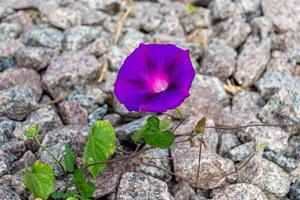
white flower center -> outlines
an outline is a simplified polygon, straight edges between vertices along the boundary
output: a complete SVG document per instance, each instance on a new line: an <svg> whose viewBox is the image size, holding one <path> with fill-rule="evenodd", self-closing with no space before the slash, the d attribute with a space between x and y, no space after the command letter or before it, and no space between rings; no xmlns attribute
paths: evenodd
<svg viewBox="0 0 300 200"><path fill-rule="evenodd" d="M166 90L168 86L168 82L166 80L162 79L159 79L155 80L153 85L153 89L155 93L159 93L164 91Z"/></svg>

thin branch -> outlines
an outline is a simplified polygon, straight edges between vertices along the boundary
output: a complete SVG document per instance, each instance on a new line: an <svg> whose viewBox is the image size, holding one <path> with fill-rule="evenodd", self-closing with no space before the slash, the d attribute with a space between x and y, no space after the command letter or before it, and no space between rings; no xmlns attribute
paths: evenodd
<svg viewBox="0 0 300 200"><path fill-rule="evenodd" d="M197 173L196 180L196 188L198 184L199 174L200 176L201 161L202 150L203 138L203 134L201 134L201 139L199 140L200 142L199 150L198 165Z"/></svg>

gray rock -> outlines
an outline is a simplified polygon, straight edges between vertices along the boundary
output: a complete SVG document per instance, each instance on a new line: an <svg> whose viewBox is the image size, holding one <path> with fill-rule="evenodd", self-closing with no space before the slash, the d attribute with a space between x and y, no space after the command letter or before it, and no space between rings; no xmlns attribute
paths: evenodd
<svg viewBox="0 0 300 200"><path fill-rule="evenodd" d="M97 121L103 119L103 118L108 111L108 107L105 103L105 105L96 109L92 112L89 114L88 118L89 124L90 126L96 122Z"/></svg>
<svg viewBox="0 0 300 200"><path fill-rule="evenodd" d="M163 21L156 31L158 33L170 35L179 37L183 37L184 35L184 30L180 23L180 21L178 17L173 15L167 15L165 16Z"/></svg>
<svg viewBox="0 0 300 200"><path fill-rule="evenodd" d="M16 122L12 120L10 120L6 118L0 118L0 146L4 144L6 142L11 138L15 136L14 135L13 133L16 127Z"/></svg>
<svg viewBox="0 0 300 200"><path fill-rule="evenodd" d="M0 74L0 90L6 90L12 88L16 86L24 86L28 87L32 89L35 95L36 100L39 100L42 94L42 87L40 75L32 69L18 68L12 68L6 70Z"/></svg>
<svg viewBox="0 0 300 200"><path fill-rule="evenodd" d="M145 125L149 116L146 116L144 117L131 122L118 127L115 129L116 135L120 140L131 141L131 135L141 128L141 127Z"/></svg>
<svg viewBox="0 0 300 200"><path fill-rule="evenodd" d="M131 118L136 118L145 116L150 113L142 112L138 112L134 111L132 112L128 111L126 107L122 104L120 103L116 97L114 97L113 100L113 105L114 111L122 116L125 116Z"/></svg>
<svg viewBox="0 0 300 200"><path fill-rule="evenodd" d="M288 157L292 157L298 159L300 156L300 136L296 136L298 135L294 136L293 136L289 138L288 145L289 145L287 150L286 154Z"/></svg>
<svg viewBox="0 0 300 200"><path fill-rule="evenodd" d="M218 150L218 153L223 156L225 156L228 152L230 150L234 148L235 147L239 146L241 144L238 138L235 134L224 133L222 134L221 135L220 142Z"/></svg>
<svg viewBox="0 0 300 200"><path fill-rule="evenodd" d="M121 67L123 63L127 56L126 51L120 47L118 46L113 46L108 54L110 68L114 71L118 71Z"/></svg>
<svg viewBox="0 0 300 200"><path fill-rule="evenodd" d="M67 100L72 101L76 101L90 113L92 112L101 105L105 103L104 102L106 98L107 97L105 93L104 93L99 89L96 87L90 86L82 90L76 90L74 91L68 95Z"/></svg>
<svg viewBox="0 0 300 200"><path fill-rule="evenodd" d="M15 56L16 58L17 65L20 67L28 68L32 68L37 71L40 71L46 68L50 62L55 53L56 52L51 49L44 48L38 47L24 47L17 51Z"/></svg>
<svg viewBox="0 0 300 200"><path fill-rule="evenodd" d="M251 29L250 25L246 23L243 19L237 18L230 18L226 20L215 25L214 30L218 38L225 40L226 43L234 48L238 48L239 47L244 43L248 36L251 31Z"/></svg>
<svg viewBox="0 0 300 200"><path fill-rule="evenodd" d="M72 126L67 126L51 131L46 134L44 139L41 143L53 154L57 157L63 157L64 153L65 146L66 144L70 144L76 155L77 156L82 156L81 154L83 153L84 145L86 141L86 137L88 134L85 129L81 126L77 125L70 125ZM54 170L56 175L62 175L62 171L61 170L55 161L44 151L40 149L39 153L41 161L44 162L51 164Z"/></svg>
<svg viewBox="0 0 300 200"><path fill-rule="evenodd" d="M170 167L169 150L161 149L155 148L157 149L152 149L148 151L142 155L136 158L131 164L132 170L135 172L139 172L159 179L167 182L172 178L170 174L164 170L160 170L154 167L149 166L144 164L139 164L142 159L145 163L149 164L156 165L162 168L170 171Z"/></svg>
<svg viewBox="0 0 300 200"><path fill-rule="evenodd" d="M266 17L270 18L272 22L277 30L277 31L284 32L288 30L292 30L296 28L298 23L300 22L300 11L299 13L300 7L299 2L296 0L288 0L284 1L280 0L263 0L261 4L263 12L263 13Z"/></svg>
<svg viewBox="0 0 300 200"><path fill-rule="evenodd" d="M279 72L285 74L292 75L294 70L295 64L289 57L288 54L280 51L274 51L273 50L271 59L269 62L267 66L267 70L271 72Z"/></svg>
<svg viewBox="0 0 300 200"><path fill-rule="evenodd" d="M209 75L216 76L221 79L224 80L229 77L230 77L234 70L235 69L236 61L235 59L237 55L236 51L231 47L220 41L215 41L209 45L206 53L202 61L202 65L201 72L204 74Z"/></svg>
<svg viewBox="0 0 300 200"><path fill-rule="evenodd" d="M90 43L87 47L82 50L84 52L87 54L91 54L97 57L101 56L108 52L112 43L112 38L111 34L108 33L104 31L102 31L100 36L98 37L97 38L94 42Z"/></svg>
<svg viewBox="0 0 300 200"><path fill-rule="evenodd" d="M12 119L19 120L23 120L26 116L27 114L31 112L33 108L37 105L37 103L34 92L31 88L24 86L16 86L7 90L2 90L0 94L0 116L5 116Z"/></svg>
<svg viewBox="0 0 300 200"><path fill-rule="evenodd" d="M299 200L300 198L300 184L293 184L292 186L291 184L290 193L289 191L290 200Z"/></svg>
<svg viewBox="0 0 300 200"><path fill-rule="evenodd" d="M282 155L272 151L267 151L263 153L263 157L275 163L281 167L285 170L289 172L296 168L295 159L289 158L286 157Z"/></svg>
<svg viewBox="0 0 300 200"><path fill-rule="evenodd" d="M112 126L114 126L118 125L121 121L122 119L120 115L116 113L111 113L109 114L108 114L103 117L103 120L105 120L112 124Z"/></svg>
<svg viewBox="0 0 300 200"><path fill-rule="evenodd" d="M239 137L244 137L244 141L247 137L246 141L255 140L257 144L258 144L262 143L267 145L265 146L270 150L272 150L278 153L282 153L287 149L288 145L288 143L289 133L278 127L262 126L260 127L253 127L245 128L243 132L239 133Z"/></svg>
<svg viewBox="0 0 300 200"><path fill-rule="evenodd" d="M88 123L88 114L85 108L82 107L79 102L73 101L65 101L59 104L59 112L64 124L68 125L75 124L87 125Z"/></svg>
<svg viewBox="0 0 300 200"><path fill-rule="evenodd" d="M25 32L22 36L24 44L30 46L46 47L50 48L61 49L64 36L63 35L59 30L42 25L38 26L36 26Z"/></svg>
<svg viewBox="0 0 300 200"><path fill-rule="evenodd" d="M20 171L18 175L5 175L1 178L8 182L10 186L13 190L13 191L17 192L19 196L26 196L26 192L25 190L26 190L25 186L23 182L23 173L21 176L20 174L25 171L24 170Z"/></svg>
<svg viewBox="0 0 300 200"><path fill-rule="evenodd" d="M282 127L284 128L290 133L297 133L297 128L296 123L297 125L300 121L300 93L295 92L290 90L282 89L281 89L273 96L263 108L259 114L260 119L264 122L266 123L273 124L295 124L295 126L293 127Z"/></svg>
<svg viewBox="0 0 300 200"><path fill-rule="evenodd" d="M22 30L22 28L19 24L15 23L1 23L0 26L0 42L9 42L13 40L18 37Z"/></svg>
<svg viewBox="0 0 300 200"><path fill-rule="evenodd" d="M26 31L32 27L36 21L37 18L34 19L30 18L30 12L27 12L23 10L20 10L10 15L3 19L3 22L10 23L15 23L20 25L22 29L22 31Z"/></svg>
<svg viewBox="0 0 300 200"><path fill-rule="evenodd" d="M4 154L0 148L0 176L1 178L4 174L8 173L8 170L9 168L5 161L4 155L1 154Z"/></svg>
<svg viewBox="0 0 300 200"><path fill-rule="evenodd" d="M210 10L205 8L199 7L196 11L185 17L181 19L181 22L183 27L185 31L189 33L194 30L198 28L206 28L210 26L211 24L211 15Z"/></svg>
<svg viewBox="0 0 300 200"><path fill-rule="evenodd" d="M190 199L192 200L192 197L196 196L196 194L193 188L187 183L183 181L180 181L179 183L174 186L174 199L177 200L183 200Z"/></svg>
<svg viewBox="0 0 300 200"><path fill-rule="evenodd" d="M81 2L85 4L89 7L93 9L106 11L107 12L111 12L115 10L116 7L118 9L122 5L119 5L123 2L120 0L80 0Z"/></svg>
<svg viewBox="0 0 300 200"><path fill-rule="evenodd" d="M264 71L270 57L271 43L269 39L265 39L260 42L256 43L252 43L245 46L243 46L243 50L242 51L239 55L237 61L237 68L235 74L234 72L234 76L238 83L244 86L250 86L254 84L260 77Z"/></svg>
<svg viewBox="0 0 300 200"><path fill-rule="evenodd" d="M63 124L57 113L55 111L51 106L46 106L34 111L27 117L26 121L17 124L17 125L14 132L15 137L16 137L26 142L26 146L30 149L35 151L38 147L34 142L33 144L32 140L27 140L27 139L24 135L24 131L32 125L35 124L39 126L42 135L47 132L62 126Z"/></svg>
<svg viewBox="0 0 300 200"><path fill-rule="evenodd" d="M51 62L44 75L42 79L44 88L51 96L55 98L69 92L73 89L81 89L88 83L94 82L98 77L101 70L102 64L93 56L86 55L82 54L75 54L67 53L60 56L55 57Z"/></svg>
<svg viewBox="0 0 300 200"><path fill-rule="evenodd" d="M240 3L244 11L244 12L248 14L248 13L255 12L260 9L261 1L262 0L255 0L251 1L245 0L236 0L237 3Z"/></svg>
<svg viewBox="0 0 300 200"><path fill-rule="evenodd" d="M255 18L251 21L252 31L253 33L258 34L259 34L261 38L265 38L269 36L270 34L274 32L274 28L272 23L269 18L260 16Z"/></svg>
<svg viewBox="0 0 300 200"><path fill-rule="evenodd" d="M199 195L195 195L197 196L193 196L192 195L191 200L209 200L207 198Z"/></svg>
<svg viewBox="0 0 300 200"><path fill-rule="evenodd" d="M252 113L255 115L260 111L262 106L266 104L265 103L261 96L256 92L250 91L243 91L233 97L232 102L232 110L235 112L239 112Z"/></svg>
<svg viewBox="0 0 300 200"><path fill-rule="evenodd" d="M18 173L16 172L20 171L25 168L25 162L26 162L28 166L32 166L33 164L37 159L35 155L30 151L26 151L22 157L11 165L10 168L11 173Z"/></svg>
<svg viewBox="0 0 300 200"><path fill-rule="evenodd" d="M161 13L159 13L160 8L160 4L159 4L152 2L135 2L133 6L133 8L131 14L132 17L127 19L126 20L125 24L131 27L135 27L138 30L142 30L146 32L151 32L156 30L161 23L163 19L163 17Z"/></svg>
<svg viewBox="0 0 300 200"><path fill-rule="evenodd" d="M240 183L236 184L230 185L220 190L219 191L214 193L214 197L213 200L236 200L240 199L247 200L268 200L268 199L263 192L259 187L255 187L254 185L242 183Z"/></svg>
<svg viewBox="0 0 300 200"><path fill-rule="evenodd" d="M0 192L2 200L21 200L21 199L17 193L13 190L9 182L3 179L0 179Z"/></svg>
<svg viewBox="0 0 300 200"><path fill-rule="evenodd" d="M103 30L99 27L80 26L76 26L67 30L65 33L65 38L63 43L66 50L69 51L75 52L87 46L87 44L91 43L93 41L98 37L99 37L102 31Z"/></svg>
<svg viewBox="0 0 300 200"><path fill-rule="evenodd" d="M108 93L113 93L114 88L114 84L117 76L117 73L115 72L108 71L105 75L104 80L100 83L100 87L103 92Z"/></svg>
<svg viewBox="0 0 300 200"><path fill-rule="evenodd" d="M275 164L265 159L263 159L259 156L254 156L251 160L245 167L238 171L238 183L247 183L252 184L257 187L261 189L266 195L267 199L279 199L287 195L289 190L290 182L288 174ZM240 165L244 165L243 161Z"/></svg>
<svg viewBox="0 0 300 200"><path fill-rule="evenodd" d="M10 15L14 12L12 8L11 7L3 6L1 4L0 9L0 18L1 20L9 15Z"/></svg>
<svg viewBox="0 0 300 200"><path fill-rule="evenodd" d="M290 174L290 179L292 183L299 183L300 181L300 164L298 161L297 165L296 169L295 169L291 172L290 172L289 176Z"/></svg>
<svg viewBox="0 0 300 200"><path fill-rule="evenodd" d="M67 7L62 7L58 9L57 9L53 12L49 13L48 17L49 23L55 27L62 29L67 29L73 26L80 25L81 23L82 18L81 13L80 11L74 10Z"/></svg>
<svg viewBox="0 0 300 200"><path fill-rule="evenodd" d="M247 142L249 143L245 143L232 149L228 152L228 157L232 160L236 162L239 162L244 160L252 154L255 149L254 148L254 143L252 142Z"/></svg>
<svg viewBox="0 0 300 200"><path fill-rule="evenodd" d="M291 76L287 74L285 74L278 72L266 72L262 77L262 78L257 81L255 85L265 99L270 99L272 95L276 93L281 89L285 89L291 91L295 91L299 93L300 93L300 88L298 87L300 83L300 78Z"/></svg>
<svg viewBox="0 0 300 200"><path fill-rule="evenodd" d="M81 3L77 4L76 3L71 5L70 4L70 8L74 9L72 10L80 11L81 13L81 24L90 26L93 25L101 25L111 17L111 16L101 11L89 8L89 7L82 4Z"/></svg>
<svg viewBox="0 0 300 200"><path fill-rule="evenodd" d="M25 45L18 40L14 40L16 41L7 42L9 43L5 42L0 42L0 60L5 59L12 59L12 58L15 54L15 53L19 51L20 48L25 47L23 46Z"/></svg>
<svg viewBox="0 0 300 200"><path fill-rule="evenodd" d="M212 18L215 20L224 19L231 17L234 13L235 6L233 2L230 0L212 0L210 4L209 3L209 7L210 9L212 14Z"/></svg>
<svg viewBox="0 0 300 200"><path fill-rule="evenodd" d="M153 177L134 172L128 172L124 174L123 174L119 185L116 199L119 200L134 199L138 200L147 199L168 200L172 200L174 199L168 191L168 187L166 183L158 179L153 178Z"/></svg>
<svg viewBox="0 0 300 200"><path fill-rule="evenodd" d="M5 70L11 68L13 68L17 67L17 64L14 58L5 58L1 60L0 63L0 72L4 71Z"/></svg>

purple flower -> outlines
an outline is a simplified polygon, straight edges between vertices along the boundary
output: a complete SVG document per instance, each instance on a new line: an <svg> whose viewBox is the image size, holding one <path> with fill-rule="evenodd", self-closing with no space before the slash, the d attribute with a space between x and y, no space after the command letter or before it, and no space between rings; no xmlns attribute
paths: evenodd
<svg viewBox="0 0 300 200"><path fill-rule="evenodd" d="M183 50L171 44L140 44L125 60L119 71L115 85L114 91L116 96L119 100L129 111L164 112L170 109L173 109L180 105L189 95L189 90L195 75L195 72L190 59L188 50Z"/></svg>

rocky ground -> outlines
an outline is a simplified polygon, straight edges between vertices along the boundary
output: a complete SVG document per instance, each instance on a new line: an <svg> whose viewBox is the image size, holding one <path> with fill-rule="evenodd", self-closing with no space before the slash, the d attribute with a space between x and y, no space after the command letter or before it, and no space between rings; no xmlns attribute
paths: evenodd
<svg viewBox="0 0 300 200"><path fill-rule="evenodd" d="M115 126L118 140L123 147L129 146L128 137L145 123L147 113L130 113L112 96L113 85L117 72L126 56L140 43L173 43L183 48L189 49L197 74L191 90L191 95L181 107L188 117L185 123L177 130L177 134L191 132L197 120L202 116L207 116L209 125L222 124L235 126L253 123L278 124L300 123L300 0L167 0L135 1L131 4L120 0L0 0L0 200L32 199L22 181L25 157L29 165L37 159L51 163L55 169L56 175L60 177L61 173L52 159L23 135L23 131L32 123L38 124L42 130L41 142L54 154L59 157L63 154L63 149L66 143L71 143L79 158L90 126L96 120L104 119L109 121ZM96 180L97 189L95 193L95 199L138 200L143 199L172 200L203 200L207 199L222 200L300 200L300 140L299 129L288 127L250 127L243 130L225 131L209 129L204 134L205 147L202 155L200 179L196 189L163 171L142 165L133 165L126 173L118 174L106 185L100 184L102 177ZM173 160L155 160L149 161L167 169L171 169L181 176L192 181L196 180L198 152L197 146L186 153L189 148L189 143L176 143L170 150L154 150L146 153L151 157L172 156ZM130 5L132 9L125 22L116 45L113 37L121 23L123 14ZM265 152L254 155L250 161L246 162L255 147L259 143L266 144ZM226 177L205 181L211 178L234 171L240 169ZM62 183L57 181L56 188L60 188ZM48 105L53 100L61 100ZM194 3L195 7L187 5Z"/></svg>

